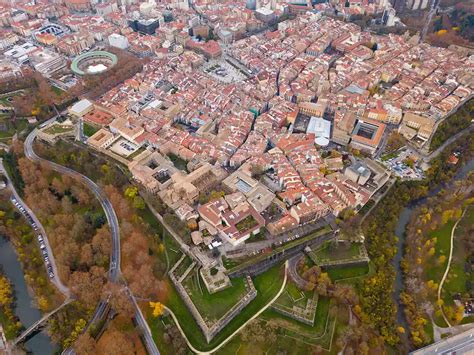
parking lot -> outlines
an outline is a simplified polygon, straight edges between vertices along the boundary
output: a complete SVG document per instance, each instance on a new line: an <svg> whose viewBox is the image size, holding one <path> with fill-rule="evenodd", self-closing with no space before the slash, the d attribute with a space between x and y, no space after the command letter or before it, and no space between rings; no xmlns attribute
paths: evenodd
<svg viewBox="0 0 474 355"><path fill-rule="evenodd" d="M33 229L37 239L44 261L47 272L50 278L54 278L53 268L50 262L48 253L47 248L42 235L39 228L36 223L28 212L22 204L18 201L17 201L15 197L11 197L11 201L27 220Z"/></svg>
<svg viewBox="0 0 474 355"><path fill-rule="evenodd" d="M381 159L380 162L387 167L387 169L399 177L406 180L419 180L424 178L424 173L422 169L417 165L417 163L409 151L405 150L401 150L398 154L393 154L393 156L387 159Z"/></svg>

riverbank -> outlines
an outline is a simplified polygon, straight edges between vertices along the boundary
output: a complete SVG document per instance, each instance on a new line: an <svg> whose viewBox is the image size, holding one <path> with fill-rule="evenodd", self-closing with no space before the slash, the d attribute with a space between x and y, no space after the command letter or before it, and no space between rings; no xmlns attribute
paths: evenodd
<svg viewBox="0 0 474 355"><path fill-rule="evenodd" d="M0 265L5 275L10 281L13 287L15 298L15 303L14 312L25 329L30 326L42 317L42 313L35 305L34 299L26 283L21 265L18 259L15 251L11 243L5 237L0 237ZM52 343L46 332L41 332L34 335L24 343L24 348L31 353L40 355L49 354L53 354L56 348Z"/></svg>
<svg viewBox="0 0 474 355"><path fill-rule="evenodd" d="M396 271L393 297L397 304L397 322L403 326L406 331L403 335L409 339L408 347L413 348L428 344L433 340L433 328L431 324L430 316L426 315L430 308L427 304L420 304L420 300L415 301L414 296L418 290L423 289L425 284L430 280L428 287L434 288L427 294L436 294L435 285L440 280L431 280L428 276L432 277L434 269L446 262L443 257L444 253L440 253L443 244L437 245L435 236L442 235L432 230L433 223L432 219L440 219L443 211L439 208L438 203L429 202L442 190L454 185L465 178L470 171L474 170L474 161L472 147L472 137L464 137L461 141L451 144L439 157L434 160L427 179L419 183L419 188L427 189L421 198L412 198L400 212L395 231L397 239L397 251L392 262ZM407 228L411 228L412 235L419 233L426 228L432 231L428 234L434 239L435 244L431 245L432 241L420 240L418 245L407 245ZM417 268L427 275L422 281L413 281L413 274L408 273L409 268L414 269L418 262L424 264ZM450 165L446 161L454 150L462 154L458 165ZM428 255L414 257L414 252L422 249ZM414 213L419 213L421 208L424 208L422 216L415 218ZM414 223L420 223L422 222L421 226L414 227ZM407 313L411 317L408 321L406 317ZM431 207L434 211L428 211ZM431 303L435 303L435 297Z"/></svg>

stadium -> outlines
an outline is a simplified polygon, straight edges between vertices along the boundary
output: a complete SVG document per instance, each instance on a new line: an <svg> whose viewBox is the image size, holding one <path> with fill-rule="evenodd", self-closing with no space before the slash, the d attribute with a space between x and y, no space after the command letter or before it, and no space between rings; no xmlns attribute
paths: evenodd
<svg viewBox="0 0 474 355"><path fill-rule="evenodd" d="M92 51L81 54L74 59L71 64L71 70L76 74L81 76L99 74L104 72L108 70L117 64L118 59L116 55L112 53L105 51Z"/></svg>

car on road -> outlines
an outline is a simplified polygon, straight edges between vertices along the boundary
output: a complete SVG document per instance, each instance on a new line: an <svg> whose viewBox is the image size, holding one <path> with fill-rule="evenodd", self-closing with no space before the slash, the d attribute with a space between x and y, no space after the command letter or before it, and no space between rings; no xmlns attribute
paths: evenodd
<svg viewBox="0 0 474 355"><path fill-rule="evenodd" d="M53 272L49 272L49 276L50 278L54 278L54 273Z"/></svg>

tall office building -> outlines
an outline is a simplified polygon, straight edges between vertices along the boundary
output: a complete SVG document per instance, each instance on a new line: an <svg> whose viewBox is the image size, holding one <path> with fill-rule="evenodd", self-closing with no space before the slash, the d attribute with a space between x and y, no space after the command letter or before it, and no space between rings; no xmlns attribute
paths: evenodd
<svg viewBox="0 0 474 355"><path fill-rule="evenodd" d="M252 10L256 10L256 0L246 0L246 8Z"/></svg>

